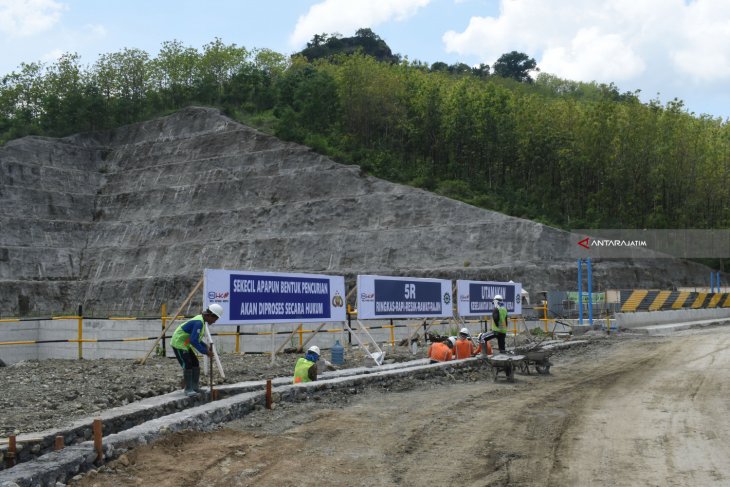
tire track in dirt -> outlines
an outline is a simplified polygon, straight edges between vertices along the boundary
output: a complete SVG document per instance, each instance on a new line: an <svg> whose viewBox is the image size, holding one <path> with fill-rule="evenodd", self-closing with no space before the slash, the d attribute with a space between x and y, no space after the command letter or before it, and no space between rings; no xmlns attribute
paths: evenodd
<svg viewBox="0 0 730 487"><path fill-rule="evenodd" d="M576 421L569 425L562 440L556 447L556 456L566 460L552 470L548 485L727 485L730 469L728 448L713 438L715 430L729 432L725 419L728 408L717 403L718 389L726 388L727 382L716 362L726 365L730 362L727 344L730 339L727 329L717 328L714 332L669 339L640 366L617 376L615 381L597 389L586 397L585 405L575 413ZM632 351L641 352L635 347L616 356L624 366L630 364Z"/></svg>
<svg viewBox="0 0 730 487"><path fill-rule="evenodd" d="M725 398L730 390L724 371L730 364L727 351L730 332L720 329L712 333L679 337L629 339L600 343L579 354L558 356L551 376L517 376L516 383L495 383L482 376L456 380L435 378L386 388L368 388L346 395L334 395L256 413L228 426L235 429L208 434L190 433L190 442L179 447L183 459L194 445L197 451L223 457L190 485L322 486L390 486L457 485L472 486L707 485L727 483L729 450L720 442L729 435L728 426L716 424L728 414ZM160 487L179 485L171 473L169 481L137 484L114 481L135 465L80 485L152 485ZM141 474L164 460L160 456L136 471L136 479L152 479ZM136 453L138 463L150 455L145 446Z"/></svg>

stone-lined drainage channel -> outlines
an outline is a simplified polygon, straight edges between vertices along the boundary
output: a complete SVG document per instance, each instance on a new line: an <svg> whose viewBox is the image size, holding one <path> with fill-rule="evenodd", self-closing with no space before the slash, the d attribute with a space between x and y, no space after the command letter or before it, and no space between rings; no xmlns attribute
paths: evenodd
<svg viewBox="0 0 730 487"><path fill-rule="evenodd" d="M168 433L185 430L207 430L218 424L241 418L253 410L265 406L265 380L218 386L219 400L207 403L207 394L203 393L199 399L187 398L179 391L108 410L97 416L80 419L67 428L18 436L18 465L0 472L0 487L55 486L57 482L64 483L75 475L95 468L96 454L91 440L93 418L100 417L103 423L103 444L105 460L112 460L131 448L152 442ZM276 402L298 402L329 391L376 384L386 385L402 378L424 379L434 376L447 376L485 367L479 358L431 365L424 359L387 365L377 368L352 368L322 374L321 379L312 383L292 385L290 377L273 379L272 384ZM52 451L56 435L63 436L68 446L58 451ZM0 451L8 451L5 443Z"/></svg>

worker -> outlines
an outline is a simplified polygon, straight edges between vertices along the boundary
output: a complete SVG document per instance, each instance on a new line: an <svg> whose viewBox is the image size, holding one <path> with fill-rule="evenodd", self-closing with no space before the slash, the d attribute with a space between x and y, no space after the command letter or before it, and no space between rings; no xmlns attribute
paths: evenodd
<svg viewBox="0 0 730 487"><path fill-rule="evenodd" d="M172 335L171 346L175 356L182 367L185 386L185 395L191 397L196 396L200 390L199 385L200 372L199 361L196 355L195 351L213 358L213 350L202 341L206 331L206 325L213 325L223 314L223 309L221 305L213 303L201 314L196 316L179 326Z"/></svg>
<svg viewBox="0 0 730 487"><path fill-rule="evenodd" d="M430 346L428 352L428 358L430 358L430 363L444 362L451 360L452 355L453 341L453 337L449 337L449 339L442 341L433 342Z"/></svg>
<svg viewBox="0 0 730 487"><path fill-rule="evenodd" d="M458 338L455 342L454 349L454 356L456 360L468 358L472 357L474 353L474 346L470 338L468 329L465 327L460 330Z"/></svg>
<svg viewBox="0 0 730 487"><path fill-rule="evenodd" d="M295 365L293 381L294 384L311 382L317 380L317 362L320 356L320 350L318 346L310 346L304 358L300 356Z"/></svg>
<svg viewBox="0 0 730 487"><path fill-rule="evenodd" d="M502 295L496 295L493 299L494 308L492 314L493 321L492 330L495 334L498 342L499 353L506 353L507 317L508 313L506 308L504 305Z"/></svg>
<svg viewBox="0 0 730 487"><path fill-rule="evenodd" d="M487 333L481 333L478 338L479 345L477 347L473 355L478 355L483 353L483 355L492 355L492 348L490 342L490 340L494 338L494 332L489 332Z"/></svg>

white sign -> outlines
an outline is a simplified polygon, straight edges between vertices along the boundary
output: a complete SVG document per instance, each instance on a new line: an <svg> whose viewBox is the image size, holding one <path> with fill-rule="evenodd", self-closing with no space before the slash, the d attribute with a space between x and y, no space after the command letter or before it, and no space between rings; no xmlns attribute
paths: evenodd
<svg viewBox="0 0 730 487"><path fill-rule="evenodd" d="M500 295L502 298L509 315L521 315L522 311L521 306L521 283L507 282L477 281L457 280L457 308L458 312L461 317L491 315L494 308L493 304L493 300L496 295Z"/></svg>
<svg viewBox="0 0 730 487"><path fill-rule="evenodd" d="M452 303L452 284L450 280L404 277L391 277L371 275L358 275L357 280L357 300L358 318L367 319L412 318L439 317L444 318L453 316Z"/></svg>
<svg viewBox="0 0 730 487"><path fill-rule="evenodd" d="M206 269L204 276L204 307L214 303L220 304L224 310L224 315L215 324L229 325L274 323L346 321L345 290L344 277L312 274L294 274L225 270Z"/></svg>

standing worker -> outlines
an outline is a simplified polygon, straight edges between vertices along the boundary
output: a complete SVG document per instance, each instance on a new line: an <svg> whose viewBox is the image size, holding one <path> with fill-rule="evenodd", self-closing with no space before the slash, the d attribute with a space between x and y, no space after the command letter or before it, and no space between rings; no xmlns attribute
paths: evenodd
<svg viewBox="0 0 730 487"><path fill-rule="evenodd" d="M183 374L185 385L185 395L190 397L198 395L199 390L200 367L198 359L195 353L195 349L200 353L209 357L213 357L213 350L203 342L206 324L210 325L216 322L224 313L221 305L213 303L201 314L196 316L179 326L175 331L171 340L171 346L178 361L183 368Z"/></svg>
<svg viewBox="0 0 730 487"><path fill-rule="evenodd" d="M317 380L317 364L320 354L320 350L318 346L310 346L304 358L300 356L295 365L293 384L312 382Z"/></svg>
<svg viewBox="0 0 730 487"><path fill-rule="evenodd" d="M459 335L454 347L455 359L458 360L472 357L475 353L474 346L469 336L469 330L465 327L460 330Z"/></svg>
<svg viewBox="0 0 730 487"><path fill-rule="evenodd" d="M502 295L496 295L493 300L494 308L492 314L493 321L492 330L496 335L498 345L499 353L506 353L507 318L508 312L504 305Z"/></svg>

